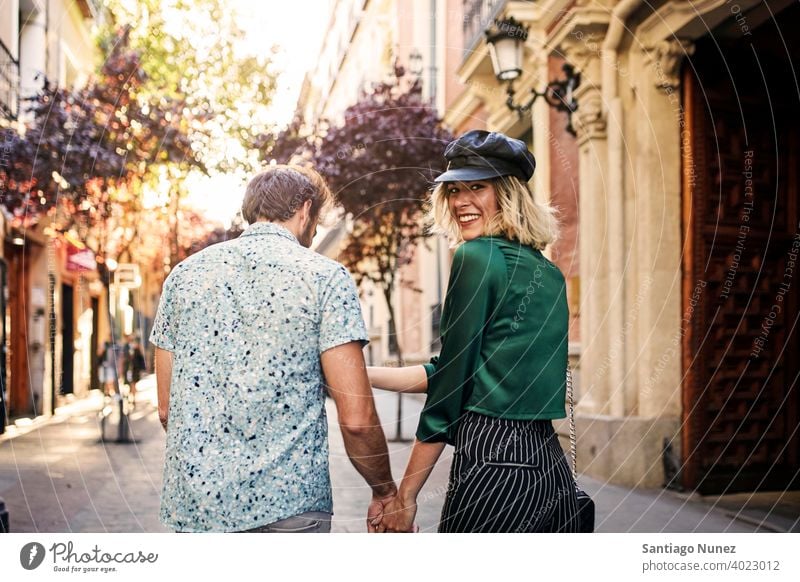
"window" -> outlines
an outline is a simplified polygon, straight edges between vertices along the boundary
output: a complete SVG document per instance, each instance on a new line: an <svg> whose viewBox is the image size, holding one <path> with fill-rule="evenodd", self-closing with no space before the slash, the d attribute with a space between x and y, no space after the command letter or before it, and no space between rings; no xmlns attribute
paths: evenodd
<svg viewBox="0 0 800 582"><path fill-rule="evenodd" d="M398 355L398 343L396 331L394 323L390 318L388 326L388 350L390 355Z"/></svg>

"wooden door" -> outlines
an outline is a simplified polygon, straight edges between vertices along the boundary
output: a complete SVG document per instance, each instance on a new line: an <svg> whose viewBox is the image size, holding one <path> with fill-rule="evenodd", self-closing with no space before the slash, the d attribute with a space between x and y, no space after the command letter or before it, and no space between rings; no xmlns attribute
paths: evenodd
<svg viewBox="0 0 800 582"><path fill-rule="evenodd" d="M706 493L782 489L800 485L800 399L797 394L800 359L798 308L800 301L800 226L798 220L798 149L800 145L798 94L794 88L790 59L798 56L796 39L783 46L772 24L757 30L752 39L724 42L700 42L683 75L683 102L687 133L683 137L683 219L685 247L683 267L684 364L682 454L682 485ZM790 17L797 23L797 9Z"/></svg>
<svg viewBox="0 0 800 582"><path fill-rule="evenodd" d="M26 263L27 254L25 247L5 242L4 252L8 267L8 312L10 324L8 350L9 381L8 386L8 414L11 418L34 414L34 404L29 391L28 344L27 276L29 267Z"/></svg>

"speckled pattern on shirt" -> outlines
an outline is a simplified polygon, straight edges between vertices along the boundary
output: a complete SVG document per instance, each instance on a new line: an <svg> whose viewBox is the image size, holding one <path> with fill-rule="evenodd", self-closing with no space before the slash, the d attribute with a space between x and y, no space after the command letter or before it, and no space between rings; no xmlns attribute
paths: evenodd
<svg viewBox="0 0 800 582"><path fill-rule="evenodd" d="M255 223L237 239L214 245L192 256L175 267L166 280L150 340L158 346L174 353L164 474L160 518L166 525L181 532L248 530L307 511L332 511L327 432L320 354L331 347L353 341L368 342L354 281L342 265L300 245L290 231L274 223Z"/></svg>

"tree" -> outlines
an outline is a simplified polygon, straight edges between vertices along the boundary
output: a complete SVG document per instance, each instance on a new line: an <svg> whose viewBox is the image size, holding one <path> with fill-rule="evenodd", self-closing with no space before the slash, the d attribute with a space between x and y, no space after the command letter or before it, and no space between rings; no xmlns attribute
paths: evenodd
<svg viewBox="0 0 800 582"><path fill-rule="evenodd" d="M312 156L313 148L313 137L303 126L303 122L299 117L295 117L288 125L277 133L271 132L260 134L254 139L253 146L260 154L261 160L265 162L285 164L294 163L302 163L302 158L308 159Z"/></svg>
<svg viewBox="0 0 800 582"><path fill-rule="evenodd" d="M138 53L128 47L127 30L121 30L98 75L82 87L74 89L56 87L46 80L41 92L29 100L26 109L30 115L23 136L9 128L7 140L14 162L3 167L6 172L4 205L11 211L45 212L59 200L66 199L78 204L97 189L97 185L131 184L132 179L144 180L160 165L169 164L203 168L188 135L188 127L199 119L186 111L183 102L162 98L155 102L142 96L141 87L145 80ZM99 200L95 210L104 204Z"/></svg>
<svg viewBox="0 0 800 582"><path fill-rule="evenodd" d="M181 103L196 116L202 114L202 122L189 129L200 133L192 138L194 142L202 143L202 159L211 170L228 171L244 163L239 155L230 156L231 140L235 140L244 152L267 128L260 116L270 103L275 92L277 75L269 54L248 52L235 7L224 0L141 0L134 2L119 0L104 0L113 15L112 22L100 38L108 53L117 40L117 28L125 28L128 32L129 46L140 55L141 68L145 78L141 88L142 93L157 98L171 99Z"/></svg>
<svg viewBox="0 0 800 582"><path fill-rule="evenodd" d="M104 260L108 256L131 255L131 249L142 225L142 185L159 179L162 167L185 173L191 168L205 169L189 136L189 127L202 119L188 111L183 102L170 98L155 98L141 91L146 79L138 53L130 48L127 29L121 29L104 60L100 74L84 87L74 91L63 89L43 93L34 105L34 120L25 138L47 154L34 159L34 166L42 158L55 161L63 180L47 180L50 168L33 168L38 181L55 187L59 205L54 227L60 231L74 230L82 242L95 252L101 277L108 283Z"/></svg>
<svg viewBox="0 0 800 582"><path fill-rule="evenodd" d="M162 231L155 241L148 230L160 231L164 223L157 210L144 208L142 202L144 184L159 180L165 169L186 173L191 167L206 171L189 136L189 128L203 119L192 114L181 101L145 94L141 89L146 80L138 53L130 48L127 29L119 29L116 42L110 44L101 69L85 86L75 89L59 88L46 81L42 91L27 104L30 115L24 135L10 130L4 138L10 162L0 167L3 194L2 202L12 214L12 223L28 227L47 215L52 233L68 233L92 250L97 260L97 272L108 291L111 275L106 258L153 265L160 270L159 260L163 263L163 241L170 233Z"/></svg>
<svg viewBox="0 0 800 582"><path fill-rule="evenodd" d="M274 95L277 75L269 54L248 52L235 7L224 0L144 0L133 2L122 0L104 0L113 15L110 26L102 35L101 44L109 51L116 41L116 30L121 27L128 31L129 46L139 54L144 79L140 92L154 101L169 100L182 104L183 110L190 113L194 122L187 127L187 134L193 145L196 157L202 161L208 173L250 170L256 158L249 152L257 136L266 133L267 126L262 117ZM167 209L169 263L173 266L179 261L187 242L180 239L179 217L186 192L182 185L191 171L173 167L170 171L171 187Z"/></svg>
<svg viewBox="0 0 800 582"><path fill-rule="evenodd" d="M412 261L418 241L427 234L423 224L424 207L433 178L444 170L443 151L452 136L443 126L435 111L422 97L421 84L417 81L406 81L403 68L397 66L392 80L375 84L371 91L364 92L358 102L345 111L343 123L329 125L314 142L310 157L314 166L328 181L347 215L352 227L339 258L352 273L358 285L370 280L381 292L386 302L391 328L398 330L393 295L400 281L402 267ZM398 360L402 366L403 358L402 344L397 340Z"/></svg>

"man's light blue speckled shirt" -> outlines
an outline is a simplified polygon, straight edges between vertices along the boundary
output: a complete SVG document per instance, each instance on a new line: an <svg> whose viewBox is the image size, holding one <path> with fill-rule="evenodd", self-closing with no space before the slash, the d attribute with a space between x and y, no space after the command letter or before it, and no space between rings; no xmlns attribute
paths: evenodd
<svg viewBox="0 0 800 582"><path fill-rule="evenodd" d="M319 355L327 349L352 341L368 342L354 280L341 264L301 246L290 231L274 223L255 223L237 239L210 246L177 265L166 280L149 341L174 354L170 394L166 453L160 516L163 523L178 531L239 531L253 528L308 511L332 511L324 385Z"/></svg>

